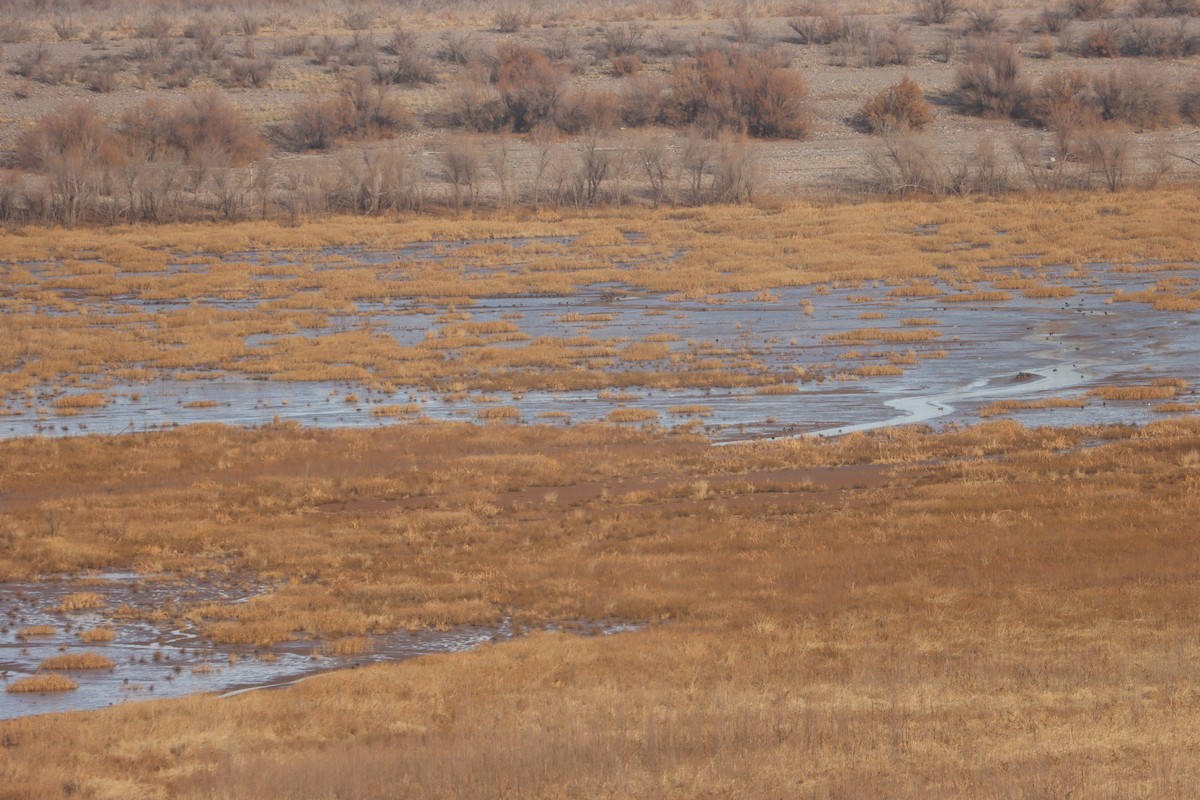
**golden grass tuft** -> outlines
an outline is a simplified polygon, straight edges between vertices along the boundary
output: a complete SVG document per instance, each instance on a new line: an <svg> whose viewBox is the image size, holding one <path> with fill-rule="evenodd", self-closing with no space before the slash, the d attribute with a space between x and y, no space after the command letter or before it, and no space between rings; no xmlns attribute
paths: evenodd
<svg viewBox="0 0 1200 800"><path fill-rule="evenodd" d="M46 670L92 670L111 669L116 666L112 660L101 654L93 652L86 652L82 653L69 653L48 658L41 663L39 669Z"/></svg>
<svg viewBox="0 0 1200 800"><path fill-rule="evenodd" d="M633 408L619 408L611 410L606 418L609 422L616 423L628 423L645 422L659 419L659 413L651 409Z"/></svg>
<svg viewBox="0 0 1200 800"><path fill-rule="evenodd" d="M37 693L71 691L78 688L78 684L65 676L53 674L49 675L35 675L20 679L11 683L6 686L6 692L13 693Z"/></svg>
<svg viewBox="0 0 1200 800"><path fill-rule="evenodd" d="M115 632L112 627L102 626L80 632L79 637L83 642L90 643L105 643L113 641L115 637Z"/></svg>
<svg viewBox="0 0 1200 800"><path fill-rule="evenodd" d="M1163 400L1176 397L1182 389L1186 387L1186 382L1170 379L1154 381L1151 385L1121 386L1108 386L1100 387L1090 390L1087 394L1104 400L1125 401Z"/></svg>
<svg viewBox="0 0 1200 800"><path fill-rule="evenodd" d="M24 627L19 629L16 634L18 639L22 639L36 637L52 636L58 634L58 629L51 625L44 624Z"/></svg>
<svg viewBox="0 0 1200 800"><path fill-rule="evenodd" d="M517 408L509 406L498 406L481 409L476 414L476 418L480 420L491 421L496 421L515 420L521 418L521 413Z"/></svg>
<svg viewBox="0 0 1200 800"><path fill-rule="evenodd" d="M370 653L373 648L371 638L364 636L350 636L339 638L325 644L321 649L321 653L328 656L349 657Z"/></svg>
<svg viewBox="0 0 1200 800"><path fill-rule="evenodd" d="M1063 408L1083 408L1087 405L1085 398L1043 398L1035 400L1003 400L994 402L980 409L978 415L982 418L988 418L1020 410L1029 410Z"/></svg>
<svg viewBox="0 0 1200 800"><path fill-rule="evenodd" d="M932 340L941 336L939 331L921 328L909 330L901 330L874 328L861 328L827 335L823 337L823 342L838 344L862 344L876 342L899 343L914 343Z"/></svg>
<svg viewBox="0 0 1200 800"><path fill-rule="evenodd" d="M101 393L94 392L66 396L58 398L53 402L54 408L60 410L69 410L99 408L107 406L111 401L109 397Z"/></svg>
<svg viewBox="0 0 1200 800"><path fill-rule="evenodd" d="M55 606L55 610L61 613L102 608L105 602L101 595L91 592L75 592L63 596Z"/></svg>
<svg viewBox="0 0 1200 800"><path fill-rule="evenodd" d="M890 376L904 375L904 371L903 367L897 364L871 364L853 368L851 371L854 375L861 377Z"/></svg>

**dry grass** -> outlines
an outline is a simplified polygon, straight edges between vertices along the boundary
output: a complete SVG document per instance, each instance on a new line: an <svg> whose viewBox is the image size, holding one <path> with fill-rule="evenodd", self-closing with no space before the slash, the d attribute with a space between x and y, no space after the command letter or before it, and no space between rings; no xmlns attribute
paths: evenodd
<svg viewBox="0 0 1200 800"><path fill-rule="evenodd" d="M1113 294L1109 300L1145 300L1164 310L1187 308L1193 301L1184 262L1193 256L1189 231L1200 224L1200 203L1194 193L1164 190L1100 198L1090 195L1036 195L1028 202L1005 198L847 205L791 204L765 208L718 207L665 211L613 209L586 215L562 213L446 221L426 217L395 221L340 218L291 228L263 222L214 227L181 225L78 231L0 231L0 276L9 287L0 324L0 395L11 402L22 393L56 394L47 411L75 414L81 396L108 403L111 395L98 390L61 394L62 382L103 375L137 384L163 376L194 378L224 374L297 381L334 380L355 384L351 394L390 386L489 392L646 386L756 386L780 381L767 366L738 362L735 350L719 356L715 368L695 368L707 355L672 346L661 336L634 342L600 338L531 336L523 319L474 320L469 313L472 298L574 293L577 286L614 283L648 291L717 300L724 292L766 292L807 284L820 292L831 286L885 281L893 298L939 296L960 302L995 302L1005 293L967 289L1022 256L1032 269L1099 262L1161 261L1175 265L1170 277L1149 293ZM357 303L389 299L427 302L432 298L449 310L424 341L406 345L371 328L380 311L365 310L351 330L332 324L330 315L352 313ZM357 244L386 251L411 242L432 242L430 258L330 269L315 248ZM275 267L201 259L182 271L165 269L169 253L227 253L285 251L287 262ZM185 305L152 314L112 306L117 295L140 303L175 300L242 301L236 309ZM916 341L933 327L905 321L906 332L845 334L848 343ZM584 325L611 323L611 313L570 312L559 318ZM555 237L517 248L504 241L519 237ZM1033 291L1028 284L1002 276L995 283ZM441 248L438 241L479 240L480 244ZM639 369L612 371L614 358ZM275 270L275 280L258 280L264 270ZM95 254L96 262L74 259L80 253ZM254 347L246 345L250 336L267 337ZM27 262L41 260L51 266L31 269ZM916 232L935 221L936 232ZM962 241L985 245L963 250Z"/></svg>
<svg viewBox="0 0 1200 800"><path fill-rule="evenodd" d="M63 596L55 606L55 610L59 612L69 612L102 608L105 604L102 596L93 592L75 592Z"/></svg>
<svg viewBox="0 0 1200 800"><path fill-rule="evenodd" d="M93 652L85 652L83 653L70 653L51 657L44 660L39 667L40 670L110 670L115 667L115 663L104 655Z"/></svg>
<svg viewBox="0 0 1200 800"><path fill-rule="evenodd" d="M0 784L15 797L60 797L67 790L96 798L379 797L587 796L996 797L1000 796L1187 797L1200 773L1190 742L1198 709L1193 677L1198 651L1190 612L1200 600L1195 579L1199 420L1183 418L1130 427L1028 430L1006 420L937 435L911 428L823 441L798 440L714 448L695 438L601 426L565 430L455 425L396 426L373 432L203 427L147 436L0 443L0 476L6 487L4 571L82 568L100 562L140 563L185 574L215 559L265 575L305 576L247 604L195 609L196 618L249 630L299 627L334 640L396 625L491 619L638 618L653 623L638 633L592 638L545 634L469 653L335 673L281 691L136 704L78 715L0 721ZM89 533L103 514L125 518L127 535L96 549ZM77 521L53 538L37 526L48 508L72 510Z"/></svg>
<svg viewBox="0 0 1200 800"><path fill-rule="evenodd" d="M115 637L115 632L112 627L102 626L80 632L79 636L80 640L86 643L92 643L97 644L111 642Z"/></svg>
<svg viewBox="0 0 1200 800"><path fill-rule="evenodd" d="M6 686L6 692L13 693L37 693L70 691L78 688L78 684L63 675L51 674L53 675L34 675L14 681Z"/></svg>
<svg viewBox="0 0 1200 800"><path fill-rule="evenodd" d="M347 657L369 653L373 649L371 640L364 636L341 637L321 647L321 653L325 655Z"/></svg>
<svg viewBox="0 0 1200 800"><path fill-rule="evenodd" d="M659 419L659 413L651 409L633 408L618 408L612 410L607 416L607 421L615 423L626 423L646 422Z"/></svg>
<svg viewBox="0 0 1200 800"><path fill-rule="evenodd" d="M988 418L1020 410L1034 410L1060 408L1083 408L1087 405L1085 398L1045 398L1034 400L1002 400L991 403L979 410L978 415L982 418Z"/></svg>
<svg viewBox="0 0 1200 800"><path fill-rule="evenodd" d="M1098 397L1104 400L1123 401L1162 400L1176 397L1188 385L1186 381L1179 379L1156 379L1151 385L1133 386L1103 386L1089 391L1089 395Z"/></svg>
<svg viewBox="0 0 1200 800"><path fill-rule="evenodd" d="M19 629L16 634L18 639L22 639L36 637L52 636L58 634L58 629L51 625L35 625L23 627Z"/></svg>

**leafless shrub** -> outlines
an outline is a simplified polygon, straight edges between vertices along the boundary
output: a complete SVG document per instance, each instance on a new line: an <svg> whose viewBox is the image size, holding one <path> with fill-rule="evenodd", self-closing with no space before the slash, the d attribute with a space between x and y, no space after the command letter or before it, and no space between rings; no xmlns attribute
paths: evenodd
<svg viewBox="0 0 1200 800"><path fill-rule="evenodd" d="M91 91L99 93L111 93L119 87L119 74L123 65L119 57L114 57L81 62L78 72L81 76L81 82Z"/></svg>
<svg viewBox="0 0 1200 800"><path fill-rule="evenodd" d="M761 163L755 145L744 135L733 135L726 133L717 138L713 166L712 198L717 202L738 204L752 202L761 185L763 176Z"/></svg>
<svg viewBox="0 0 1200 800"><path fill-rule="evenodd" d="M860 35L862 28L862 23L856 16L844 14L827 5L821 5L810 9L810 13L790 19L788 25L796 34L800 44L823 45L838 42L852 41Z"/></svg>
<svg viewBox="0 0 1200 800"><path fill-rule="evenodd" d="M656 78L637 76L623 83L620 92L620 115L622 123L630 127L640 127L653 124L661 121L666 105L666 88L662 81Z"/></svg>
<svg viewBox="0 0 1200 800"><path fill-rule="evenodd" d="M477 138L465 136L456 136L445 141L438 155L438 160L442 167L444 180L450 185L453 206L457 211L463 207L464 202L474 209L479 201L482 184L482 172L484 161L484 152Z"/></svg>
<svg viewBox="0 0 1200 800"><path fill-rule="evenodd" d="M422 47L417 37L411 32L402 28L397 28L393 32L391 39L384 47L384 51L397 57L394 62L376 65L376 73L378 81L400 84L434 83L437 77L433 62Z"/></svg>
<svg viewBox="0 0 1200 800"><path fill-rule="evenodd" d="M1120 55L1123 36L1123 29L1119 22L1112 21L1103 21L1090 30L1081 42L1080 54L1087 57L1114 58Z"/></svg>
<svg viewBox="0 0 1200 800"><path fill-rule="evenodd" d="M311 38L307 33L303 33L293 36L281 37L277 39L276 50L276 54L281 57L302 56L307 55L311 53Z"/></svg>
<svg viewBox="0 0 1200 800"><path fill-rule="evenodd" d="M735 14L729 21L729 28L733 41L743 45L752 44L758 41L760 35L756 23L748 13L744 6L738 8Z"/></svg>
<svg viewBox="0 0 1200 800"><path fill-rule="evenodd" d="M451 31L445 34L437 51L437 57L444 62L465 66L469 63L480 59L480 45L477 38L472 32L466 31L461 32Z"/></svg>
<svg viewBox="0 0 1200 800"><path fill-rule="evenodd" d="M966 62L957 72L956 78L960 105L970 113L985 116L1009 116L1021 106L1028 93L1027 84L1022 74L1020 53L1014 45L998 37L990 37L974 46Z"/></svg>
<svg viewBox="0 0 1200 800"><path fill-rule="evenodd" d="M1133 5L1133 13L1140 17L1195 16L1200 15L1200 1L1196 0L1137 0Z"/></svg>
<svg viewBox="0 0 1200 800"><path fill-rule="evenodd" d="M1008 164L997 146L994 138L990 135L981 138L963 160L959 172L959 182L954 191L964 193L1000 194L1009 191L1013 188L1013 180Z"/></svg>
<svg viewBox="0 0 1200 800"><path fill-rule="evenodd" d="M344 153L338 160L338 179L334 195L336 205L346 210L361 213L372 214L390 210L406 210L419 209L424 202L423 175L419 167L408 153L395 146L377 147L362 146L355 151Z"/></svg>
<svg viewBox="0 0 1200 800"><path fill-rule="evenodd" d="M652 204L656 208L665 200L667 190L672 181L673 172L667 140L661 135L643 134L634 140L633 149L636 164L648 185Z"/></svg>
<svg viewBox="0 0 1200 800"><path fill-rule="evenodd" d="M608 130L617 124L621 117L621 102L615 93L602 89L578 88L565 92L558 104L553 121L559 129L566 133L573 134Z"/></svg>
<svg viewBox="0 0 1200 800"><path fill-rule="evenodd" d="M1090 76L1080 70L1063 70L1047 74L1039 83L1033 92L1028 106L1030 117L1050 131L1053 137L1056 158L1062 163L1074 156L1079 131L1096 123L1100 117L1099 105Z"/></svg>
<svg viewBox="0 0 1200 800"><path fill-rule="evenodd" d="M713 142L695 128L690 128L678 156L680 169L687 178L692 202L697 205L703 204L708 196L706 177L710 174L716 151Z"/></svg>
<svg viewBox="0 0 1200 800"><path fill-rule="evenodd" d="M631 76L640 73L642 68L642 63L640 57L636 55L613 55L609 61L612 71L615 76Z"/></svg>
<svg viewBox="0 0 1200 800"><path fill-rule="evenodd" d="M950 63L955 57L959 48L959 38L957 34L947 31L939 37L929 53L929 58L945 63Z"/></svg>
<svg viewBox="0 0 1200 800"><path fill-rule="evenodd" d="M33 28L31 23L23 17L10 17L0 27L0 43L18 43L30 41L33 37Z"/></svg>
<svg viewBox="0 0 1200 800"><path fill-rule="evenodd" d="M221 82L225 85L260 88L268 84L275 70L275 59L268 57L259 58L228 58L223 61L226 78Z"/></svg>
<svg viewBox="0 0 1200 800"><path fill-rule="evenodd" d="M745 131L754 137L804 138L810 129L811 121L804 103L806 88L802 79L777 56L768 52L750 53L737 49L703 51L693 61L676 65L671 77L672 114L677 123L698 124L712 129L723 128Z"/></svg>
<svg viewBox="0 0 1200 800"><path fill-rule="evenodd" d="M913 193L939 195L945 193L951 182L951 177L940 154L929 139L907 130L895 130L884 134L869 158L876 190L889 194L905 195Z"/></svg>
<svg viewBox="0 0 1200 800"><path fill-rule="evenodd" d="M365 7L349 8L344 15L342 20L345 26L348 30L357 32L361 31L365 31L371 28L375 20L375 13L373 9Z"/></svg>
<svg viewBox="0 0 1200 800"><path fill-rule="evenodd" d="M369 70L362 67L342 83L341 92L352 108L352 130L357 136L370 137L394 133L412 127L411 116L400 100L394 96L388 88L375 83Z"/></svg>
<svg viewBox="0 0 1200 800"><path fill-rule="evenodd" d="M659 29L655 35L654 44L648 51L654 55L666 59L674 59L686 55L689 51L689 46L686 40L679 36L669 29Z"/></svg>
<svg viewBox="0 0 1200 800"><path fill-rule="evenodd" d="M931 109L918 84L907 76L903 76L900 82L880 92L866 102L859 112L866 128L873 133L883 133L899 128L905 128L916 131L924 130L933 120Z"/></svg>
<svg viewBox="0 0 1200 800"><path fill-rule="evenodd" d="M243 11L237 15L238 26L242 34L247 37L252 37L258 34L262 25L262 19L258 16L249 11Z"/></svg>
<svg viewBox="0 0 1200 800"><path fill-rule="evenodd" d="M861 48L863 66L909 65L916 56L916 46L908 29L902 26L895 26L885 29L872 27L865 30Z"/></svg>
<svg viewBox="0 0 1200 800"><path fill-rule="evenodd" d="M486 75L479 74L484 70L480 67L474 71L462 76L451 90L449 100L441 115L443 124L478 132L495 131L505 124L506 116L504 104L499 91L487 80Z"/></svg>
<svg viewBox="0 0 1200 800"><path fill-rule="evenodd" d="M43 170L47 174L53 218L65 225L73 225L80 221L99 190L102 170L119 156L112 135L102 118L87 105L79 104L45 115L17 141L17 156L21 165Z"/></svg>
<svg viewBox="0 0 1200 800"><path fill-rule="evenodd" d="M1053 58L1056 52L1056 42L1053 36L1047 33L1039 36L1034 43L1033 51L1033 55L1039 59L1048 60Z"/></svg>
<svg viewBox="0 0 1200 800"><path fill-rule="evenodd" d="M65 41L75 38L81 32L81 26L74 18L68 15L58 15L52 23L53 29L60 40Z"/></svg>
<svg viewBox="0 0 1200 800"><path fill-rule="evenodd" d="M1071 17L1070 13L1064 6L1046 6L1037 16L1037 28L1042 32L1053 34L1060 34L1066 29Z"/></svg>
<svg viewBox="0 0 1200 800"><path fill-rule="evenodd" d="M1192 124L1200 124L1200 81L1195 81L1190 88L1184 91L1180 105L1180 112L1183 119Z"/></svg>
<svg viewBox="0 0 1200 800"><path fill-rule="evenodd" d="M334 59L340 50L340 47L335 37L325 33L312 48L313 60L315 64L323 66L327 64Z"/></svg>
<svg viewBox="0 0 1200 800"><path fill-rule="evenodd" d="M1095 78L1093 84L1102 119L1122 123L1137 129L1150 129L1168 126L1175 121L1177 106L1176 101L1159 71L1135 64L1112 70Z"/></svg>
<svg viewBox="0 0 1200 800"><path fill-rule="evenodd" d="M527 131L540 124L553 121L565 87L567 70L560 65L550 63L540 51L528 46L507 44L502 46L498 52L499 63L496 72L496 86L506 107L513 129L517 131Z"/></svg>
<svg viewBox="0 0 1200 800"><path fill-rule="evenodd" d="M516 33L531 24L533 15L532 9L528 5L518 2L509 2L502 5L495 13L493 23L496 30L502 33Z"/></svg>
<svg viewBox="0 0 1200 800"><path fill-rule="evenodd" d="M28 50L17 58L11 70L13 74L35 81L50 85L60 84L71 79L74 73L73 65L57 62L51 55L49 48L44 44L40 44Z"/></svg>
<svg viewBox="0 0 1200 800"><path fill-rule="evenodd" d="M215 58L219 56L220 36L219 30L211 20L204 18L198 18L187 24L184 28L184 37L193 41L200 55L206 58Z"/></svg>
<svg viewBox="0 0 1200 800"><path fill-rule="evenodd" d="M645 26L630 22L604 26L600 32L600 49L605 57L631 55L639 55L645 51Z"/></svg>
<svg viewBox="0 0 1200 800"><path fill-rule="evenodd" d="M1095 20L1102 19L1110 15L1112 10L1112 0L1067 0L1066 6L1069 12L1073 17L1084 20Z"/></svg>
<svg viewBox="0 0 1200 800"><path fill-rule="evenodd" d="M154 14L140 22L135 28L135 32L139 39L160 39L169 37L171 33L171 25L165 18L158 14Z"/></svg>
<svg viewBox="0 0 1200 800"><path fill-rule="evenodd" d="M1116 192L1126 187L1130 178L1132 163L1132 140L1125 128L1118 125L1098 125L1092 127L1085 132L1083 140L1087 162L1109 191Z"/></svg>
<svg viewBox="0 0 1200 800"><path fill-rule="evenodd" d="M915 7L916 17L921 24L925 25L946 24L960 9L960 3L956 0L916 0Z"/></svg>
<svg viewBox="0 0 1200 800"><path fill-rule="evenodd" d="M290 147L301 150L321 150L329 148L342 136L352 131L354 127L354 110L348 98L344 96L317 95L301 101L293 108L288 120L281 129L281 136Z"/></svg>
<svg viewBox="0 0 1200 800"><path fill-rule="evenodd" d="M1200 38L1190 29L1186 20L1181 19L1176 21L1160 20L1135 20L1131 22L1121 46L1122 54L1129 56L1144 56L1162 58L1180 58L1188 56L1200 50Z"/></svg>
<svg viewBox="0 0 1200 800"><path fill-rule="evenodd" d="M1003 29L1002 18L1002 10L998 0L978 0L972 5L963 8L966 19L964 29L969 35L980 36L988 36L997 34Z"/></svg>

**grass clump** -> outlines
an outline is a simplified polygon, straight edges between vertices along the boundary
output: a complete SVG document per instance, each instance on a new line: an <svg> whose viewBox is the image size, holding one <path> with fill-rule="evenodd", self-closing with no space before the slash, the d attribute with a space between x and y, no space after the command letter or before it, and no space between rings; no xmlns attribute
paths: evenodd
<svg viewBox="0 0 1200 800"><path fill-rule="evenodd" d="M78 684L63 675L52 674L50 675L36 675L20 679L7 685L6 692L11 693L40 693L70 691L78 688Z"/></svg>
<svg viewBox="0 0 1200 800"><path fill-rule="evenodd" d="M101 654L92 652L72 653L55 656L45 659L38 669L45 670L105 670L114 668L115 664L112 660Z"/></svg>

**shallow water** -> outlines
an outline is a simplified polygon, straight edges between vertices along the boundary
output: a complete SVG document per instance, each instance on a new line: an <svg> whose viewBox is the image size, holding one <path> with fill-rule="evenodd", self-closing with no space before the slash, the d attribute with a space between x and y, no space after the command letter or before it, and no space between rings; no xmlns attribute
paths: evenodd
<svg viewBox="0 0 1200 800"><path fill-rule="evenodd" d="M0 583L0 683L4 686L36 672L44 659L65 653L97 652L116 663L111 670L62 671L79 685L75 691L47 693L0 693L0 719L52 712L95 709L130 701L212 692L228 695L289 684L308 676L333 669L380 662L401 660L425 654L466 651L486 643L510 639L522 632L507 621L491 626L459 626L444 630L403 631L370 636L368 651L350 656L328 655L325 641L299 640L262 647L217 645L200 637L194 625L133 618L111 613L120 606L142 612L206 602L238 603L269 590L269 586L247 579L217 573L186 580L164 576L140 576L135 573L106 573L83 578L63 576L40 582ZM75 591L101 594L104 607L93 610L62 612L54 610L62 597ZM586 622L563 627L575 633L605 635L641 627L627 622ZM113 628L114 640L103 644L84 644L79 632L103 625ZM53 635L19 638L18 631L32 625L51 625L57 630Z"/></svg>
<svg viewBox="0 0 1200 800"><path fill-rule="evenodd" d="M796 367L824 377L807 381L788 378L795 394L765 394L753 388L701 388L507 392L442 394L422 387L402 387L394 394L371 392L353 383L276 381L234 372L209 380L178 380L166 372L145 383L105 386L110 405L59 417L37 401L11 402L0 420L0 436L114 434L202 422L258 425L278 420L318 426L368 427L394 424L397 420L371 413L380 406L416 404L424 418L471 419L500 404L518 410L522 422L564 424L602 420L618 407L657 411L659 424L678 425L694 418L671 411L683 406L706 406L699 429L717 441L812 433L829 435L916 422L968 424L977 421L979 409L996 400L1080 396L1098 385L1144 383L1163 376L1200 382L1200 314L1154 310L1142 303L1105 303L1115 288L1138 292L1163 279L1160 273L1115 272L1104 265L1090 265L1086 270L1051 273L1051 279L1080 291L1070 299L1025 299L1016 291L1009 301L986 304L947 303L944 298L891 298L883 285L828 290L784 288L770 302L737 293L698 301L675 300L615 284L580 288L574 295L480 299L469 307L472 322L511 320L531 338L587 335L597 341L637 341L657 333L678 337L666 343L671 353L722 351L713 356L731 370L790 377ZM383 303L358 303L356 312L330 323L347 330L366 319L407 347L420 342L445 308L398 299ZM1158 416L1146 402L1090 402L1082 409L1027 410L1010 413L1011 418L1041 424L1144 423ZM831 345L825 337L858 328L902 329L902 318L937 318L939 339L911 344ZM881 353L913 350L918 360L900 375L846 379L853 366L881 363ZM383 254L346 250L339 255L371 264ZM641 366L617 361L607 368L616 373ZM254 347L270 340L258 334L246 340ZM877 357L847 359L850 350ZM863 313L882 314L880 319L861 319ZM1037 376L1032 380L1014 380L1021 373Z"/></svg>

